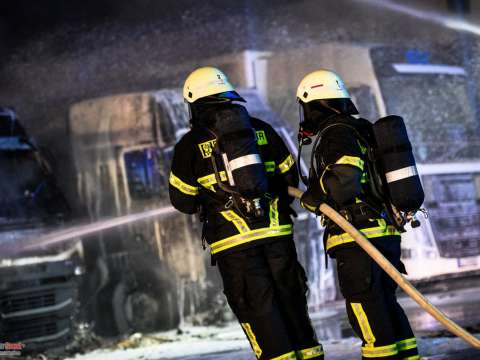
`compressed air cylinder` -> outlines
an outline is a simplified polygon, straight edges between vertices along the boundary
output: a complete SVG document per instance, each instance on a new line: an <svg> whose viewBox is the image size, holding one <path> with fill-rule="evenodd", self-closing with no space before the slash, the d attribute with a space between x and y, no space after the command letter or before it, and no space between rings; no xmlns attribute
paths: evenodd
<svg viewBox="0 0 480 360"><path fill-rule="evenodd" d="M424 193L417 170L415 160L412 152L412 148L403 119L399 116L392 115L380 119L372 125L377 146L377 156L385 175L384 181L391 203L399 210L405 212L413 211L420 208L424 200Z"/></svg>
<svg viewBox="0 0 480 360"><path fill-rule="evenodd" d="M268 182L264 165L262 161L256 139L255 131L251 124L250 117L246 109L239 105L231 105L216 112L215 117L215 125L213 130L218 138L219 144L226 166L227 173L233 178L234 185L237 190L243 197L251 199L257 198L262 196L268 192Z"/></svg>

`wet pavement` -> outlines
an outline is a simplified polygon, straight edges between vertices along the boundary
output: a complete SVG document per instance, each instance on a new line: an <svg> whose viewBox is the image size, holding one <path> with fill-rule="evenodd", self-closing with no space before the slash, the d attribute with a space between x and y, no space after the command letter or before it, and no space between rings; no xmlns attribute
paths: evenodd
<svg viewBox="0 0 480 360"><path fill-rule="evenodd" d="M77 360L156 360L171 359L194 360L254 360L255 358L239 325L235 322L230 322L221 327L213 326L185 326L181 332L174 330L156 334L138 334L139 340L137 345L124 346L114 345L73 357ZM480 350L475 350L462 340L447 333L435 320L425 313L410 298L401 298L400 301L410 319L417 337L419 350L423 360L480 360ZM324 347L327 360L357 360L361 358L360 352L361 342L354 336L346 318L343 300L328 305L311 314L312 321ZM442 292L426 295L429 300L454 320L480 337L480 287L476 288Z"/></svg>
<svg viewBox="0 0 480 360"><path fill-rule="evenodd" d="M480 351L471 348L462 340L450 336L436 320L422 310L411 299L403 297L400 301L410 320L418 339L419 348L423 360L460 360L467 359L471 360L480 359ZM360 359L360 341L354 337L346 316L343 302L337 302L319 312L312 314L312 320L316 329L318 337L322 340L328 360L347 360ZM464 327L477 329L480 322L480 288L474 288L442 293L426 295L428 299L452 319ZM238 360L251 360L255 359L248 347L244 350L225 352L218 352L213 354L179 357L177 359L191 360L195 359L204 360L221 360L225 359Z"/></svg>
<svg viewBox="0 0 480 360"><path fill-rule="evenodd" d="M421 337L418 341L419 350L422 355L421 360L480 360L480 351L470 348L459 339L445 338L425 339ZM360 344L356 339L350 338L337 341L328 341L323 343L327 360L361 360L360 350ZM177 357L174 359L191 360L255 360L255 357L249 348L240 351L220 352L214 354L202 355L195 355L183 357ZM161 357L157 360L168 359L165 357Z"/></svg>
<svg viewBox="0 0 480 360"><path fill-rule="evenodd" d="M434 294L427 294L426 297L436 306L449 317L463 327L474 327L480 325L480 288L473 288ZM332 316L324 316L321 312L312 314L311 317L314 322L318 337L325 340L343 338L355 336L349 325L344 308L344 303L340 301L331 305L328 309ZM411 299L407 297L401 297L399 301L404 309L416 334L420 336L440 333L442 335L446 333L442 325L422 309Z"/></svg>

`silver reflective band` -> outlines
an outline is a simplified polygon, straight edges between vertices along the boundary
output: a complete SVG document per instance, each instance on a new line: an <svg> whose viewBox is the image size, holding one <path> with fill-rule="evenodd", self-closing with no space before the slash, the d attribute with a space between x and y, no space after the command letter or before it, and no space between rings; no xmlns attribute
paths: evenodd
<svg viewBox="0 0 480 360"><path fill-rule="evenodd" d="M239 168L250 165L257 164L262 164L262 160L259 155L260 154L248 154L250 155L243 156L230 161L229 163L231 171L233 171Z"/></svg>
<svg viewBox="0 0 480 360"><path fill-rule="evenodd" d="M232 169L229 162L228 157L226 153L222 153L222 157L227 175L227 176L229 183L231 186L235 186L235 184L232 173Z"/></svg>
<svg viewBox="0 0 480 360"><path fill-rule="evenodd" d="M407 167L389 172L385 174L387 182L389 183L401 180L410 177L418 175L418 174L417 170L415 166L409 166L411 167Z"/></svg>

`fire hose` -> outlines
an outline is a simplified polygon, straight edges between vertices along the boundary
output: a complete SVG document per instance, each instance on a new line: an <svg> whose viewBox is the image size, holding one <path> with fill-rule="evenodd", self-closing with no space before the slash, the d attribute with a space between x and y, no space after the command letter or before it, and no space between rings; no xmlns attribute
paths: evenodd
<svg viewBox="0 0 480 360"><path fill-rule="evenodd" d="M319 208L322 213L333 221L353 238L357 243L411 298L424 310L443 325L451 333L461 338L476 349L480 349L480 340L468 332L449 318L418 291L381 253L367 238L340 214L327 204L323 203ZM290 196L300 199L303 193L300 189L289 187L288 191Z"/></svg>

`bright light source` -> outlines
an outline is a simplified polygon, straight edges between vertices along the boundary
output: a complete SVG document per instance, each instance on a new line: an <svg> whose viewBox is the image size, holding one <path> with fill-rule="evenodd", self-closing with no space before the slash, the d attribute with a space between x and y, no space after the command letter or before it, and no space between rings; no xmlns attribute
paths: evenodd
<svg viewBox="0 0 480 360"><path fill-rule="evenodd" d="M410 6L400 4L387 0L354 0L356 1L380 7L427 21L455 30L472 33L476 35L480 35L480 25L468 21L463 19L444 15L438 12L421 10Z"/></svg>

